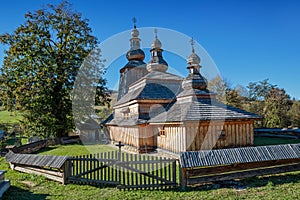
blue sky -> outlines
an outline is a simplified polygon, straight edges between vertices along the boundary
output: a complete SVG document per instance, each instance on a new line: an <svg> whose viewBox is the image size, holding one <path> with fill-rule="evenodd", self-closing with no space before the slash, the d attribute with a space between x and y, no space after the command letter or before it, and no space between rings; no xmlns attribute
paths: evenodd
<svg viewBox="0 0 300 200"><path fill-rule="evenodd" d="M132 25L131 19L135 16L138 20L137 27L161 27L176 30L189 36L193 36L197 42L201 44L210 55L216 64L223 78L227 79L233 85L246 85L250 82L255 82L268 78L271 83L286 89L290 97L300 98L300 16L300 2L296 0L275 1L259 0L239 0L233 1L229 0L219 1L212 0L178 1L145 1L141 0L129 1L101 1L93 0L87 1L76 0L70 1L73 5L74 9L80 12L90 20L90 25L100 42L118 33L131 29ZM1 1L0 24L0 33L11 32L17 27L24 22L24 14L29 11L36 10L49 3L57 4L61 1L33 0L29 1L19 0ZM185 75L186 67L185 63L165 56L169 64ZM113 64L122 65L126 62L125 58L121 58ZM0 60L2 64L4 47L0 45ZM115 81L109 77L108 82L111 87ZM120 75L115 74L115 79Z"/></svg>

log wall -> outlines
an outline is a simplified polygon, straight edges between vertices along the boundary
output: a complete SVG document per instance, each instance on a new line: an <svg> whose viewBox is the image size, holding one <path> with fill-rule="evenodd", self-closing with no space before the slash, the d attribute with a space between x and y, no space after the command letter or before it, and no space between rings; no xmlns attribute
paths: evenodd
<svg viewBox="0 0 300 200"><path fill-rule="evenodd" d="M157 136L158 128L154 126L142 126L126 127L110 126L109 129L110 137L112 141L116 141L117 142L121 141L124 144L138 148L145 147L156 147L157 145Z"/></svg>
<svg viewBox="0 0 300 200"><path fill-rule="evenodd" d="M138 127L123 127L115 126L111 126L109 127L110 137L112 139L110 140L119 142L120 141L124 144L136 147L139 147L139 138Z"/></svg>
<svg viewBox="0 0 300 200"><path fill-rule="evenodd" d="M218 122L214 122L186 123L186 151L206 150L224 148L233 147L252 146L254 143L254 137L253 120L246 121L234 121ZM223 129L226 133L222 139L221 132Z"/></svg>
<svg viewBox="0 0 300 200"><path fill-rule="evenodd" d="M184 142L186 138L186 130L184 126L169 125L164 127L165 134L157 137L157 147L159 148L168 150L174 152L178 152L185 151L186 147L185 142Z"/></svg>
<svg viewBox="0 0 300 200"><path fill-rule="evenodd" d="M243 121L231 121L197 122L199 123L192 122L186 123L183 125L164 125L165 134L157 137L157 147L163 149L175 152L191 151L206 150L231 147L252 146L254 143L254 137L253 120ZM221 139L220 135L222 130L226 131L225 132L225 137Z"/></svg>

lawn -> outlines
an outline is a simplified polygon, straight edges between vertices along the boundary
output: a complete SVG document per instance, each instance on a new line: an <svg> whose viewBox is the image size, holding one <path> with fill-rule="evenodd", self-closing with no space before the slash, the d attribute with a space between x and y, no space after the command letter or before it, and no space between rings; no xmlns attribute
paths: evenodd
<svg viewBox="0 0 300 200"><path fill-rule="evenodd" d="M44 177L22 173L10 170L4 158L0 158L0 169L7 170L7 179L10 179L12 186L5 194L3 199L74 199L135 199L149 199L153 200L158 199L261 199L299 199L300 195L300 172L282 174L274 176L268 176L251 178L240 181L233 181L201 186L196 188L189 188L185 191L173 190L157 190L149 191L145 190L129 191L119 191L118 189L109 187L103 188L85 185L76 185L74 184L62 185L56 182L48 180ZM58 145L39 152L40 154L57 155L69 155L69 156L89 153L94 152L117 150L109 146L92 145L86 146L76 144L74 145Z"/></svg>
<svg viewBox="0 0 300 200"><path fill-rule="evenodd" d="M261 137L255 137L254 140L255 146L261 146L270 145L287 144L291 144L300 143L300 139L281 138L277 138Z"/></svg>
<svg viewBox="0 0 300 200"><path fill-rule="evenodd" d="M108 145L91 145L73 144L70 144L66 145L61 145L51 146L40 151L37 153L44 155L52 155L65 156L69 156L84 155L97 153L102 152L112 151L116 151L117 149Z"/></svg>
<svg viewBox="0 0 300 200"><path fill-rule="evenodd" d="M0 108L0 124L14 124L18 123L18 122L22 117L20 113L16 112L10 112L6 110L1 110Z"/></svg>

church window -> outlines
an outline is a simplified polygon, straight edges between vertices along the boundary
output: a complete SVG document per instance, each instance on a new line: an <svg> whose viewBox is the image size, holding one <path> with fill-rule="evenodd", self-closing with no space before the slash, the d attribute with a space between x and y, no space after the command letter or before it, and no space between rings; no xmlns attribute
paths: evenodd
<svg viewBox="0 0 300 200"><path fill-rule="evenodd" d="M164 127L160 129L159 132L159 136L165 136L166 135L166 131Z"/></svg>
<svg viewBox="0 0 300 200"><path fill-rule="evenodd" d="M226 138L226 131L224 129L218 132L219 138L219 140L225 140Z"/></svg>

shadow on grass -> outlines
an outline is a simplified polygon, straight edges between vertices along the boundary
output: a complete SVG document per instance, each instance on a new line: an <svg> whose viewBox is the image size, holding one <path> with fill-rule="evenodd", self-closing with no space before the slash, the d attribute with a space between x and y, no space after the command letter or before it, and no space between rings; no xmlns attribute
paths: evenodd
<svg viewBox="0 0 300 200"><path fill-rule="evenodd" d="M226 188L229 189L244 190L250 188L262 187L267 186L278 186L283 184L294 183L300 183L300 176L299 172L294 174L284 174L274 175L255 177L238 180L222 181L206 184L195 186L185 187L187 188L183 191L185 192L190 192L202 190L203 191L213 190ZM182 191L178 188L177 187L176 191Z"/></svg>
<svg viewBox="0 0 300 200"><path fill-rule="evenodd" d="M38 154L52 150L58 148L55 146L48 146L50 147L45 147L35 152L34 153L34 154Z"/></svg>
<svg viewBox="0 0 300 200"><path fill-rule="evenodd" d="M5 192L2 198L4 200L17 200L15 199L22 200L42 200L46 199L48 195L46 194L35 194L28 190L24 190L24 189L13 186L11 186L8 191Z"/></svg>

